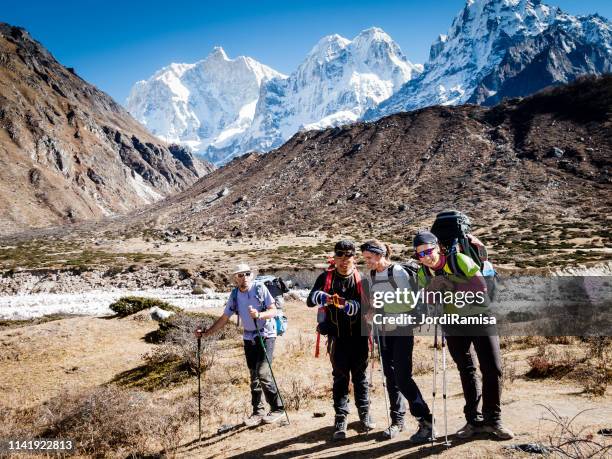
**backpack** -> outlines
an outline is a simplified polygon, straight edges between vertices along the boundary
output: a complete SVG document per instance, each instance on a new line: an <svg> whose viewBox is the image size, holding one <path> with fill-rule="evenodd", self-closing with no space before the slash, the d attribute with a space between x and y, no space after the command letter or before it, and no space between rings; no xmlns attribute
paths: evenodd
<svg viewBox="0 0 612 459"><path fill-rule="evenodd" d="M415 290L418 288L417 281L417 275L419 266L413 259L408 261L398 263L401 268L405 270L409 277L411 287ZM388 281L392 286L395 291L398 287L396 280L394 279L393 272L395 264L392 263L388 268L387 274L388 276ZM376 271L371 269L370 276L374 283Z"/></svg>
<svg viewBox="0 0 612 459"><path fill-rule="evenodd" d="M255 278L255 282L259 282L265 285L277 304L277 308L283 309L282 308L284 302L283 297L284 294L289 292L289 289L284 281L280 277L276 277L271 275L260 275Z"/></svg>
<svg viewBox="0 0 612 459"><path fill-rule="evenodd" d="M282 306L278 308L278 302L275 297L275 301L277 305L277 315L272 319L267 319L267 321L274 320L277 336L282 336L286 332L288 325L288 319L282 311ZM258 281L258 277L255 282L256 292L256 297L260 304L263 305L265 298L263 286L267 284ZM237 300L238 288L236 287L230 292L230 297L232 300L232 311L237 313ZM239 316L238 315L237 326L239 323Z"/></svg>
<svg viewBox="0 0 612 459"><path fill-rule="evenodd" d="M453 210L448 210L437 214L434 223L432 224L431 231L438 239L440 243L444 248L448 261L449 268L453 274L460 277L464 276L458 265L457 258L457 253L462 253L469 256L479 267L486 283L488 295L491 300L495 298L498 276L492 264L488 259L488 253L484 244L477 238L470 234L471 228L471 221L468 216L459 211ZM429 273L425 269L426 275Z"/></svg>
<svg viewBox="0 0 612 459"><path fill-rule="evenodd" d="M413 260L409 260L397 263L408 274L410 287L414 292L418 291L418 274L419 266L417 262ZM387 282L392 286L394 290L398 290L398 285L393 275L394 267L396 264L392 263L388 268L387 273L388 278ZM415 305L412 314L419 316L421 314L427 314L426 304L420 303ZM374 282L376 271L371 269L370 274L370 278L372 279L372 283L371 287L378 282Z"/></svg>
<svg viewBox="0 0 612 459"><path fill-rule="evenodd" d="M285 282L281 278L270 275L262 275L256 277L255 281L263 283L266 287L275 301L277 309L277 314L274 319L276 327L277 335L280 336L284 335L288 327L288 319L283 311L284 301L283 295L289 292L289 289Z"/></svg>

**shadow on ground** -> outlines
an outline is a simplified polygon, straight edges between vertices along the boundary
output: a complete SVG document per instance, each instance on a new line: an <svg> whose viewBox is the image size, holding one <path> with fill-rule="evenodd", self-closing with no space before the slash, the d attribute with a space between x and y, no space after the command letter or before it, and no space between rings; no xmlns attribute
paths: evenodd
<svg viewBox="0 0 612 459"><path fill-rule="evenodd" d="M440 454L446 450L469 442L473 440L482 439L480 435L470 439L459 439L453 435L448 437L450 442L449 446L442 444L439 439L433 446L429 443L420 445L414 445L408 440L389 442L382 437L382 432L367 434L354 435L342 441L331 441L333 428L329 426L298 435L251 450L244 449L233 455L227 455L229 459L248 458L261 458L286 459L316 455L330 450L324 457L345 458L376 458L392 454L402 453L404 458L422 458ZM230 435L221 436L215 435L205 438L200 443L196 440L185 445L187 451L195 452L199 449L203 449L246 430L246 428L242 428L233 431ZM376 446L368 445L367 449L355 450L354 447L362 443L369 443L373 440L377 442ZM303 445L298 449L291 451L281 451L295 444ZM344 446L351 446L351 450L337 451L331 451ZM355 428L351 424L348 429Z"/></svg>

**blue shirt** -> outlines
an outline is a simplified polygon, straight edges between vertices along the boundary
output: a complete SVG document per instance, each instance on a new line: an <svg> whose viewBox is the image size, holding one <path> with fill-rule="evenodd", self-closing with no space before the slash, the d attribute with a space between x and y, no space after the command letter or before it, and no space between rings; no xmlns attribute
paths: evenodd
<svg viewBox="0 0 612 459"><path fill-rule="evenodd" d="M249 313L249 305L259 312L263 312L269 309L274 302L273 298L265 285L259 284L263 294L263 304L261 304L257 297L257 284L253 283L247 291L243 292L238 289L236 297L236 303L234 306L233 296L231 293L224 311L224 315L230 317L234 314L238 314L244 330L243 335L243 340L254 340L257 336L255 325L257 322L257 327L264 338L268 338L277 337L274 319L260 319L256 320L251 317Z"/></svg>

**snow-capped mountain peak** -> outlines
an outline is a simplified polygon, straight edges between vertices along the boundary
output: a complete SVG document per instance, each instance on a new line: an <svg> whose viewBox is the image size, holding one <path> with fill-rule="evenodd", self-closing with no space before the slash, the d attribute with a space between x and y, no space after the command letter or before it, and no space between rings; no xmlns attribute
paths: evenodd
<svg viewBox="0 0 612 459"><path fill-rule="evenodd" d="M266 151L281 144L300 129L326 127L357 120L364 112L390 96L406 82L422 71L422 66L409 62L391 37L379 28L373 27L360 32L352 41L335 33L321 38L289 77L281 74L248 57L229 58L222 47L215 47L205 59L194 64L172 64L157 72L148 81L136 83L128 100L128 108L132 114L156 134L164 139L189 145L217 164L225 162L233 156L252 150Z"/></svg>
<svg viewBox="0 0 612 459"><path fill-rule="evenodd" d="M333 34L321 38L308 54L307 60L319 58L328 61L335 58L351 41L337 34Z"/></svg>
<svg viewBox="0 0 612 459"><path fill-rule="evenodd" d="M239 153L251 150L267 151L280 145L300 129L319 129L355 121L367 110L390 96L407 81L422 71L422 66L413 64L406 59L398 45L380 28L372 27L361 32L351 41L337 34L325 36L314 46L296 70L286 79L273 79L263 84L251 128L222 151L216 151L207 157L214 162L223 161Z"/></svg>
<svg viewBox="0 0 612 459"><path fill-rule="evenodd" d="M581 73L606 72L610 64L610 33L609 22L604 18L592 16L586 17L575 17L562 12L558 7L551 7L538 0L468 0L465 6L454 19L447 34L439 36L431 46L429 60L425 65L425 70L417 79L412 79L377 108L366 113L365 119L372 120L388 114L439 104L448 105L469 102L482 103L487 100L493 103L501 98L501 93L494 98L504 83L531 64L536 51L550 54L551 64L534 73L550 73L550 79L528 76L512 90L506 88L501 92L507 95L522 91L535 90L538 86L566 81ZM595 59L587 49L581 54L571 54L572 62L559 63L558 51L546 51L557 46L553 37L542 38L555 30L561 30L581 43L592 44L602 50L602 56ZM575 50L578 44L566 45L560 52L565 56ZM539 43L530 43L537 39Z"/></svg>
<svg viewBox="0 0 612 459"><path fill-rule="evenodd" d="M262 82L272 78L285 78L285 76L251 58L242 56L230 60L222 47L218 46L204 59L192 64L171 64L156 72L149 80L137 82L132 89L126 104L130 113L156 135L164 140L189 146L197 151L206 148L223 136L225 129L230 128L235 132L241 132L250 124Z"/></svg>
<svg viewBox="0 0 612 459"><path fill-rule="evenodd" d="M552 84L567 83L582 74L598 74L612 72L612 28L608 20L598 15L575 17L537 0L469 0L453 19L447 33L439 35L431 45L429 59L424 65L411 63L390 36L379 27L371 27L360 32L351 40L336 34L324 36L316 43L291 75L285 76L248 57L229 58L220 46L202 61L192 64L172 64L158 72L147 81L136 83L128 102L129 110L158 136L192 146L214 164L222 164L234 156L255 150L264 152L279 146L301 129L321 129L362 119L373 120L389 114L435 105L447 105L467 103L494 104L506 98L526 95Z"/></svg>
<svg viewBox="0 0 612 459"><path fill-rule="evenodd" d="M215 46L212 51L206 59L207 60L219 59L221 60L228 61L230 60L227 55L224 49L220 46Z"/></svg>

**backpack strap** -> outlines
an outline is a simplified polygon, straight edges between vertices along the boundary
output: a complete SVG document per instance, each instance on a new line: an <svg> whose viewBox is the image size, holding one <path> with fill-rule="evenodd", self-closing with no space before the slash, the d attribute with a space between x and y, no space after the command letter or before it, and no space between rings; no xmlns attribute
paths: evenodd
<svg viewBox="0 0 612 459"><path fill-rule="evenodd" d="M388 278L388 282L390 283L394 290L397 290L398 288L397 282L395 281L393 273L395 266L395 264L391 264L388 268L387 272Z"/></svg>
<svg viewBox="0 0 612 459"><path fill-rule="evenodd" d="M259 302L261 307L265 306L264 305L265 297L263 291L263 285L260 283L256 283L255 285L256 297Z"/></svg>
<svg viewBox="0 0 612 459"><path fill-rule="evenodd" d="M361 299L362 293L362 280L358 270L356 268L354 271L354 276L355 278L357 291Z"/></svg>
<svg viewBox="0 0 612 459"><path fill-rule="evenodd" d="M239 326L240 324L240 317L238 313L237 297L238 293L238 288L234 287L230 293L230 301L231 299L230 309L237 317L236 325Z"/></svg>
<svg viewBox="0 0 612 459"><path fill-rule="evenodd" d="M328 268L323 292L324 291L327 293L329 293L331 289L333 278L333 269L329 269Z"/></svg>
<svg viewBox="0 0 612 459"><path fill-rule="evenodd" d="M452 274L459 277L465 277L465 276L461 270L458 265L457 256L457 252L458 251L454 250L448 255L447 259L448 265L450 269Z"/></svg>
<svg viewBox="0 0 612 459"><path fill-rule="evenodd" d="M386 281L376 281L376 275L377 271L375 270L371 270L370 273L370 277L372 280L372 286L376 284L377 283L385 282L389 282L395 290L396 288L397 290L397 284L393 277L393 274L394 264L391 264L388 268L387 272L388 280Z"/></svg>
<svg viewBox="0 0 612 459"><path fill-rule="evenodd" d="M329 293L331 289L333 280L333 273L334 269L330 262L330 268L327 269L326 277L323 289L324 292ZM315 357L318 358L320 353L320 339L321 335L317 328L316 336L315 353ZM325 312L327 316L327 306L324 306Z"/></svg>

